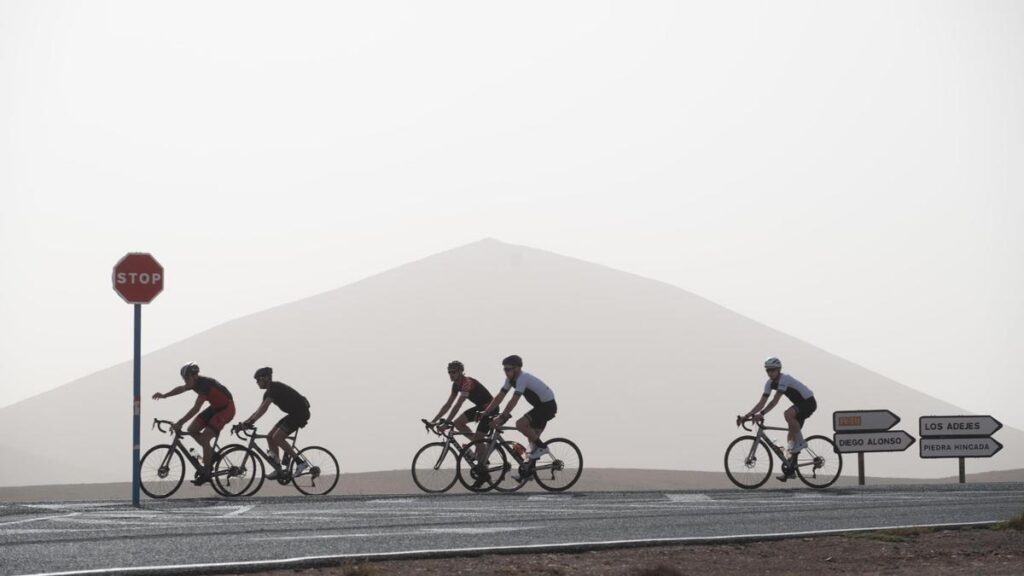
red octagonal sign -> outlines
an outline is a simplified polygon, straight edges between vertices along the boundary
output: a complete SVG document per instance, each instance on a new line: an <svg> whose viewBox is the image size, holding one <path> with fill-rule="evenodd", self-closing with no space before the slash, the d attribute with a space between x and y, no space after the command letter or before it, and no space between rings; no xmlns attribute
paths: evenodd
<svg viewBox="0 0 1024 576"><path fill-rule="evenodd" d="M127 302L131 304L145 304L151 302L163 289L164 274L162 266L148 253L130 253L125 256L114 266L112 278L114 290Z"/></svg>

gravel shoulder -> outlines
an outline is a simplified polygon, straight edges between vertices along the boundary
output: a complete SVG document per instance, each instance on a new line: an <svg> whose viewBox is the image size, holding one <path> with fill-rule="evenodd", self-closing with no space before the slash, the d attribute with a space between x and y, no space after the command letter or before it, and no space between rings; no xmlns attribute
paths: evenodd
<svg viewBox="0 0 1024 576"><path fill-rule="evenodd" d="M459 558L365 562L326 568L270 571L262 573L269 576L388 576L397 575L430 576L475 575L595 576L616 575L655 576L748 574L752 575L807 574L861 575L865 574L928 575L1024 575L1024 533L1018 523L1016 528L980 528L938 531L913 529L834 536L736 544L678 545L571 553L488 555Z"/></svg>

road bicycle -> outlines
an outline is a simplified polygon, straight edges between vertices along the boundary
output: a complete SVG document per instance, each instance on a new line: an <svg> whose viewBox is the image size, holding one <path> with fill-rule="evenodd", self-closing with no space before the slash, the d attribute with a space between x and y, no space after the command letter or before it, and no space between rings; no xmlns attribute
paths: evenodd
<svg viewBox="0 0 1024 576"><path fill-rule="evenodd" d="M545 442L549 452L536 461L529 460L525 447L517 442L505 440L501 432L517 429L512 427L492 425L484 438L470 443L465 446L457 463L459 481L470 491L485 492L492 489L502 492L514 492L531 480L535 480L543 489L554 492L566 491L577 482L583 471L583 456L576 443L564 438L554 438Z"/></svg>
<svg viewBox="0 0 1024 576"><path fill-rule="evenodd" d="M727 476L736 486L746 489L760 488L770 477L773 469L773 452L783 464L783 472L792 465L781 446L766 434L766 430L788 432L788 427L773 427L764 425L763 419L754 420L756 427L756 435L744 435L734 440L728 447L725 453L724 463ZM807 485L814 488L825 488L832 485L839 477L842 470L842 456L831 439L819 434L805 438L807 446L798 453L795 464L796 475ZM748 431L752 431L744 420L742 427Z"/></svg>
<svg viewBox="0 0 1024 576"><path fill-rule="evenodd" d="M464 434L457 432L451 422L443 420L436 425L425 419L420 419L427 431L439 436L441 440L425 444L415 454L412 462L411 471L414 482L422 491L429 493L442 493L451 489L457 481L457 463L461 455L464 446L456 437Z"/></svg>
<svg viewBox="0 0 1024 576"><path fill-rule="evenodd" d="M230 487L231 495L252 496L262 488L265 478L265 462L278 473L275 479L281 485L291 484L300 492L307 495L324 495L330 493L339 482L340 470L337 459L328 449L318 446L310 446L300 450L296 445L298 430L288 435L287 440L292 448L297 451L298 459L291 459L287 453L283 454L281 465L276 464L270 456L256 441L269 436L258 434L255 426L241 423L231 427L231 432L247 444L231 444L223 449L221 459L215 468L214 481ZM297 473L300 462L306 464L306 468ZM244 486L240 493L237 489L238 485Z"/></svg>
<svg viewBox="0 0 1024 576"><path fill-rule="evenodd" d="M140 487L145 494L152 498L167 498L176 492L182 484L186 470L186 461L193 467L196 478L202 468L201 456L192 449L186 449L181 438L192 435L175 428L173 422L154 418L153 427L164 433L173 433L173 441L169 444L161 444L151 447L140 459ZM222 468L227 469L235 464L235 456L228 457L218 444L218 437L214 437L211 468L215 469L218 464L222 464ZM220 483L218 474L227 474L214 471L211 484L215 491L222 496L230 496L237 495Z"/></svg>

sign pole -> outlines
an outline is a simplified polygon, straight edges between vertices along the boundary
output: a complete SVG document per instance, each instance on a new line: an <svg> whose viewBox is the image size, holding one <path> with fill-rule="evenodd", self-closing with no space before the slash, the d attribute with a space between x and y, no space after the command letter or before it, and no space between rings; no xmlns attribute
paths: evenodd
<svg viewBox="0 0 1024 576"><path fill-rule="evenodd" d="M965 482L965 458L960 456L959 461L959 483L964 484Z"/></svg>
<svg viewBox="0 0 1024 576"><path fill-rule="evenodd" d="M134 304L134 336L133 401L133 437L132 490L132 503L135 508L140 507L140 418L141 376L141 304Z"/></svg>
<svg viewBox="0 0 1024 576"><path fill-rule="evenodd" d="M865 485L864 462L864 452L858 452L858 482L861 486Z"/></svg>

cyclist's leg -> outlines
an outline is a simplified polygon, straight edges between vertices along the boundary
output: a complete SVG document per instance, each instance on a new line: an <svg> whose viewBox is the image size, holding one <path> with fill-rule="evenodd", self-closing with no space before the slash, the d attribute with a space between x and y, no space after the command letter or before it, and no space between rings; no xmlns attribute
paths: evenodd
<svg viewBox="0 0 1024 576"><path fill-rule="evenodd" d="M784 416L788 426L787 440L789 449L792 450L797 440L800 436L800 429L801 425L798 419L799 410L798 406L794 405L785 410Z"/></svg>
<svg viewBox="0 0 1024 576"><path fill-rule="evenodd" d="M279 455L279 450L282 450L293 459L297 457L297 453L291 445L287 441L287 437L297 428L291 420L289 416L285 416L278 422L270 432L267 439L271 455L277 462L281 462Z"/></svg>
<svg viewBox="0 0 1024 576"><path fill-rule="evenodd" d="M209 464L211 459L209 438L213 436L207 436L203 433L209 428L209 422L218 411L211 406L205 409L194 418L189 425L187 431L200 446L202 450L202 461L203 469L201 472L205 474L209 469Z"/></svg>
<svg viewBox="0 0 1024 576"><path fill-rule="evenodd" d="M479 409L474 406L468 409L458 416L454 422L456 429L467 438L470 438L472 431L468 426L468 422L478 420Z"/></svg>
<svg viewBox="0 0 1024 576"><path fill-rule="evenodd" d="M207 419L205 427L202 428L197 439L201 444L203 448L203 460L204 470L207 475L210 472L212 459L212 444L213 440L220 432L227 423L231 421L235 414L235 409L232 402L226 406L217 410Z"/></svg>

